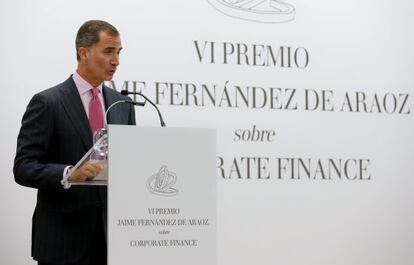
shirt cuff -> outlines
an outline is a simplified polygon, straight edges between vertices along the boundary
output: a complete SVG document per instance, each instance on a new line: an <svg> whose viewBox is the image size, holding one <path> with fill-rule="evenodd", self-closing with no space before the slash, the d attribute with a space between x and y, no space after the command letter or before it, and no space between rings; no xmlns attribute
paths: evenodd
<svg viewBox="0 0 414 265"><path fill-rule="evenodd" d="M63 172L63 177L61 181L61 183L64 189L68 189L72 186L71 185L68 181L69 173L73 166L69 166L65 167L65 168Z"/></svg>

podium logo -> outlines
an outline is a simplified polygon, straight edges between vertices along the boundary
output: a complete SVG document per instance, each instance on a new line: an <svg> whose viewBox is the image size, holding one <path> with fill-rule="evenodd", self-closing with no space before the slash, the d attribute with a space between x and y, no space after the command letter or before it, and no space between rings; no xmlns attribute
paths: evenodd
<svg viewBox="0 0 414 265"><path fill-rule="evenodd" d="M277 23L288 22L294 20L295 16L295 7L292 5L279 0L207 0L213 7L222 13L228 16L245 20L263 23Z"/></svg>
<svg viewBox="0 0 414 265"><path fill-rule="evenodd" d="M149 177L146 184L149 191L157 195L164 196L174 196L178 194L178 189L177 189L173 187L175 184L177 180L177 175L173 172L168 170L167 166L163 165L157 173Z"/></svg>

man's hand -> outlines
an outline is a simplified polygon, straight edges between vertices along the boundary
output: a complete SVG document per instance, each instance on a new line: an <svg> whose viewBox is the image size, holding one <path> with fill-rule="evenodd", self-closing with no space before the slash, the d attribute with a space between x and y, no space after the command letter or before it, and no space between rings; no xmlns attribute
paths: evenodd
<svg viewBox="0 0 414 265"><path fill-rule="evenodd" d="M92 163L89 161L83 165L79 168L75 170L75 171L68 179L68 181L76 182L80 182L88 180L92 180L106 167L102 164L96 163Z"/></svg>

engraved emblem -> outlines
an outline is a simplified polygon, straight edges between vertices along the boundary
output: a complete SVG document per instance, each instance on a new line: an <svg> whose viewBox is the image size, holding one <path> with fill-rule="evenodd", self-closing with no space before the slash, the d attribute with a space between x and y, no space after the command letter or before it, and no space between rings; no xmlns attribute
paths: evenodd
<svg viewBox="0 0 414 265"><path fill-rule="evenodd" d="M173 172L168 170L167 166L163 165L157 173L149 177L146 184L149 191L157 195L164 196L174 196L178 194L178 189L177 189L173 187L177 181L177 175Z"/></svg>
<svg viewBox="0 0 414 265"><path fill-rule="evenodd" d="M279 23L286 22L294 20L295 16L295 7L292 5L279 0L207 0L212 6L222 13L228 16L245 20L263 23Z"/></svg>

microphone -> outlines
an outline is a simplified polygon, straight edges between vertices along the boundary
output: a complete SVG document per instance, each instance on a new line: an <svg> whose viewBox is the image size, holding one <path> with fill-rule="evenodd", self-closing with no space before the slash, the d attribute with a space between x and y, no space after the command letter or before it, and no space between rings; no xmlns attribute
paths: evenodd
<svg viewBox="0 0 414 265"><path fill-rule="evenodd" d="M128 95L132 94L134 95L138 95L142 97L152 105L156 110L158 114L161 126L163 127L167 126L166 125L162 117L161 113L156 105L147 97L143 94L138 92L131 92L127 90L121 90L121 94L124 95ZM146 103L142 103L140 104L144 104Z"/></svg>
<svg viewBox="0 0 414 265"><path fill-rule="evenodd" d="M118 104L122 103L131 104L135 106L145 106L145 102L143 102L143 103L130 100L119 100L111 104L108 108L105 113L105 128L107 128L107 122L108 116L107 116L111 108Z"/></svg>

